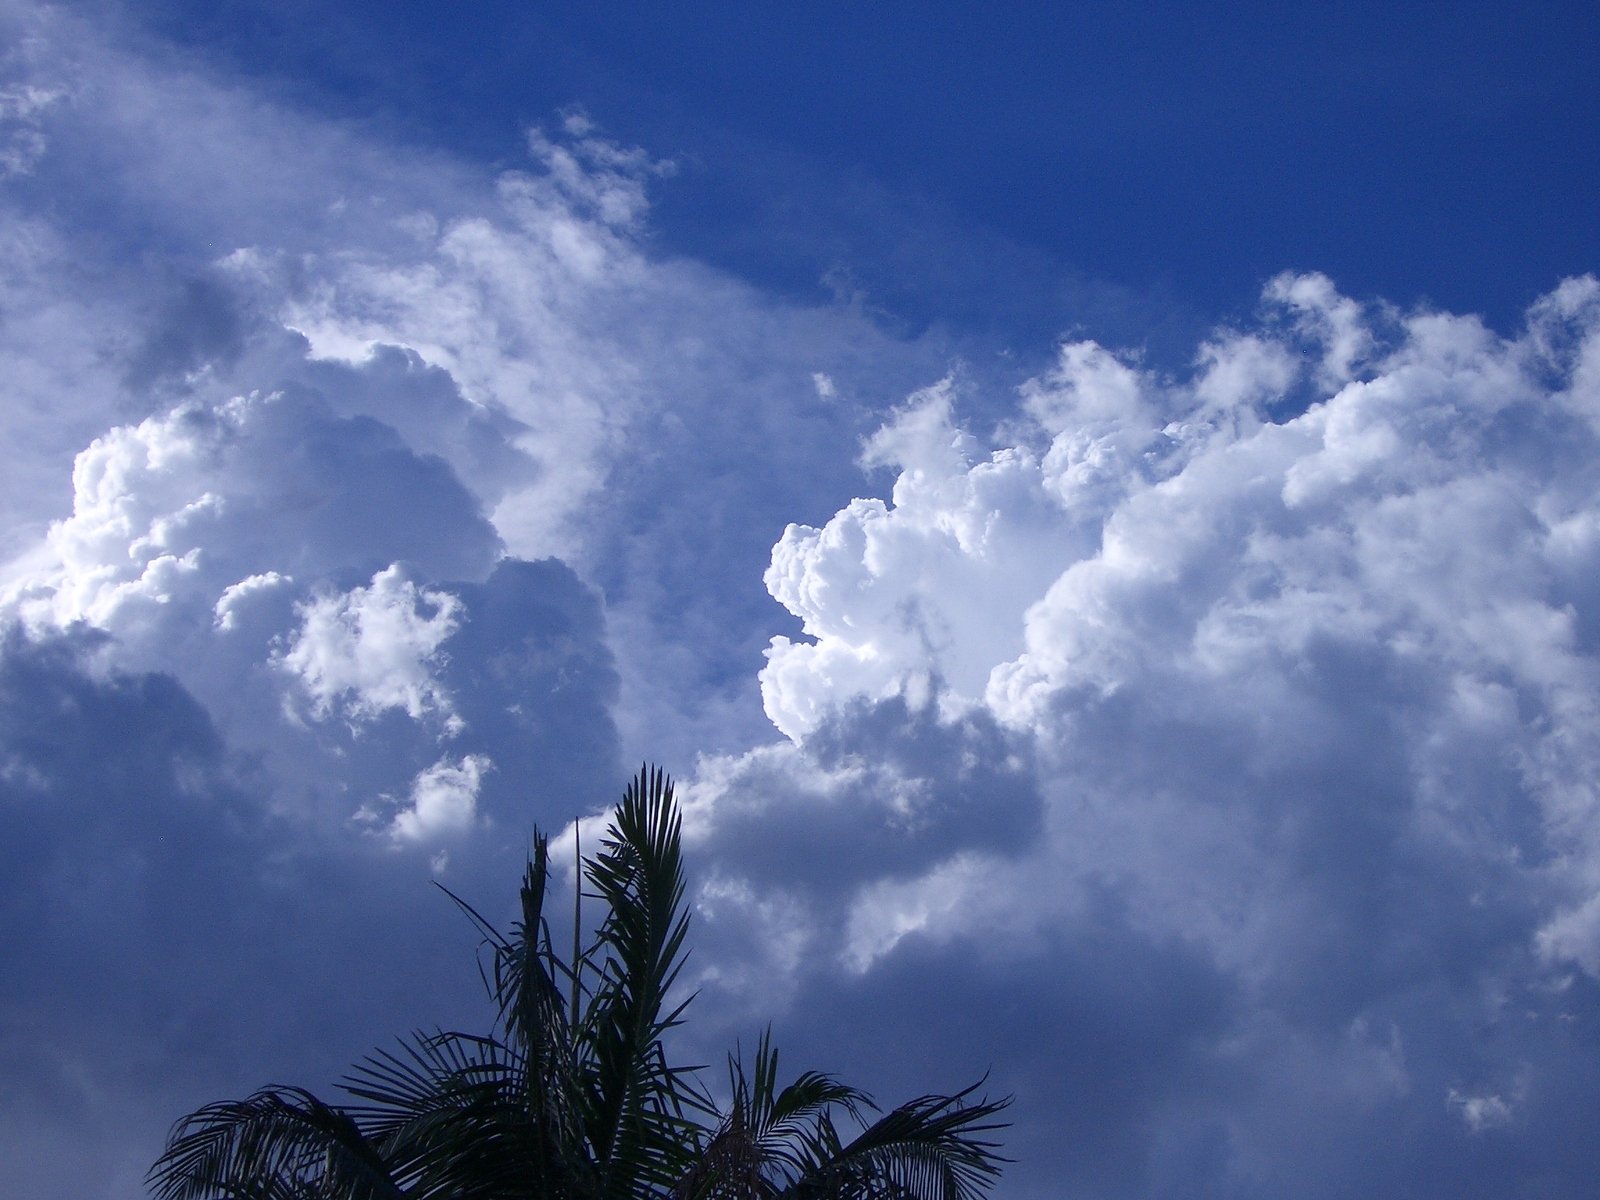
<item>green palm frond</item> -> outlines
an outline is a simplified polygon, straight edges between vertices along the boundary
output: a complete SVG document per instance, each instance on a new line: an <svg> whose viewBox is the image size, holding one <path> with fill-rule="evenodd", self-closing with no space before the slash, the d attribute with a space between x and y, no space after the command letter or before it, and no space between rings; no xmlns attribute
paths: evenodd
<svg viewBox="0 0 1600 1200"><path fill-rule="evenodd" d="M582 1052L574 1016L565 1001L563 983L569 984L573 995L583 995L584 957L567 964L556 953L542 912L548 877L548 840L536 834L533 853L520 890L521 918L495 952L494 992L504 1033L521 1052L524 1065L520 1099L535 1128L532 1132L540 1163L532 1177L548 1188L561 1179L575 1186L574 1179L587 1171L588 1156L576 1152L589 1141L584 1106Z"/></svg>

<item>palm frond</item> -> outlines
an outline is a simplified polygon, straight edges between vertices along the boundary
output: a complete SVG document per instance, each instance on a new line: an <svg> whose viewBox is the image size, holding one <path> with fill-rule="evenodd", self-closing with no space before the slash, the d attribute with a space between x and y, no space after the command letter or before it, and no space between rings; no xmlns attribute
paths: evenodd
<svg viewBox="0 0 1600 1200"><path fill-rule="evenodd" d="M873 1122L848 1144L842 1144L829 1120L806 1148L807 1170L795 1180L787 1194L795 1197L888 1195L913 1200L977 1200L998 1177L1004 1159L998 1152L998 1142L984 1136L1007 1126L991 1119L1009 1105L1010 1099L969 1101L981 1081L952 1095L929 1094L904 1103Z"/></svg>
<svg viewBox="0 0 1600 1200"><path fill-rule="evenodd" d="M491 1037L439 1032L432 1035L417 1033L400 1043L399 1052L379 1049L366 1057L343 1078L343 1090L368 1103L343 1108L370 1138L383 1138L438 1111L466 1109L520 1094L526 1066L516 1050Z"/></svg>
<svg viewBox="0 0 1600 1200"><path fill-rule="evenodd" d="M780 1090L777 1085L779 1056L768 1027L759 1038L751 1071L747 1072L741 1051L729 1056L730 1105L718 1129L674 1191L679 1200L707 1200L778 1196L813 1169L816 1163L830 1161L839 1148L829 1112L839 1106L864 1126L863 1111L874 1107L870 1096L827 1075L809 1070Z"/></svg>
<svg viewBox="0 0 1600 1200"><path fill-rule="evenodd" d="M666 1012L666 1002L682 966L688 915L684 908L685 882L681 856L681 827L670 781L663 772L646 767L627 788L598 854L585 864L586 877L608 910L598 935L599 978L586 1013L582 1040L590 1054L587 1083L590 1137L607 1196L631 1196L644 1186L669 1186L682 1175L700 1139L700 1127L687 1113L710 1108L689 1068L672 1066L667 1059L662 1037L679 1023L688 999Z"/></svg>
<svg viewBox="0 0 1600 1200"><path fill-rule="evenodd" d="M461 899L450 894L484 933L492 964L485 978L497 1009L497 1025L506 1039L499 1047L518 1069L503 1076L501 1089L525 1119L514 1146L509 1131L497 1123L492 1130L497 1143L515 1150L510 1156L524 1168L524 1187L534 1183L536 1194L570 1194L594 1174L587 1150L589 1139L578 1032L562 994L562 982L569 983L574 994L582 994L586 960L564 963L555 951L543 911L548 879L548 839L536 831L520 890L521 913L509 936L503 935Z"/></svg>
<svg viewBox="0 0 1600 1200"><path fill-rule="evenodd" d="M729 1057L731 1107L719 1114L692 1067L671 1062L666 1044L693 997L676 997L688 926L680 821L669 778L647 766L628 787L597 853L582 864L579 892L604 902L605 915L587 948L577 907L570 961L556 952L545 917L549 841L537 833L520 889L521 917L506 935L446 888L480 933L479 969L496 1011L490 1035L420 1031L359 1061L341 1083L355 1103L331 1107L299 1088L268 1087L241 1101L207 1105L177 1124L148 1178L155 1200L684 1200L802 1200L977 1200L999 1174L995 1117L1009 1101L971 1100L977 1085L951 1096L925 1095L868 1122L878 1111L870 1097L828 1075L807 1071L780 1089L778 1052L765 1030L748 1070L740 1054ZM847 1144L833 1121L841 1109L862 1131Z"/></svg>
<svg viewBox="0 0 1600 1200"><path fill-rule="evenodd" d="M352 1118L299 1088L264 1088L243 1101L221 1102L204 1106L175 1125L166 1150L152 1168L146 1180L158 1200L305 1200L309 1197L337 1196L344 1200L403 1200L404 1194L377 1146L365 1136Z"/></svg>

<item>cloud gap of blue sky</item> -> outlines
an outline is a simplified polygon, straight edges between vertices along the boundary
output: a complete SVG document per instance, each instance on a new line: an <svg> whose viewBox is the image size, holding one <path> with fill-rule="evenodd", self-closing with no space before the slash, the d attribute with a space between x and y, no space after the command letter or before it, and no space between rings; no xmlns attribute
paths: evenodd
<svg viewBox="0 0 1600 1200"><path fill-rule="evenodd" d="M834 1070L887 1097L956 1086L981 1073L1018 1097L1002 1196L1583 1196L1600 1163L1584 1125L1600 1093L1600 254L1593 214L1598 18L1588 7L1306 10L1089 5L1004 20L972 5L646 8L630 14L481 4L443 21L432 4L0 4L0 947L0 1158L19 1197L126 1200L182 1111L278 1079L328 1087L348 1060L408 1027L476 1024L471 932L427 884L435 878L504 916L529 834L602 811L637 760L660 760L680 778L693 883L696 1015L685 1049L706 1062L772 1020L787 1061Z"/></svg>
<svg viewBox="0 0 1600 1200"><path fill-rule="evenodd" d="M226 51L231 62L330 100L345 114L382 119L418 138L499 160L516 128L577 97L601 120L693 160L685 181L662 198L658 227L699 255L803 289L842 244L861 270L876 266L916 319L942 315L939 294L904 287L905 261L874 259L882 234L874 192L931 204L942 218L1044 257L1055 271L1142 289L1163 284L1212 313L1285 267L1326 270L1352 290L1482 311L1509 322L1558 275L1597 250L1581 199L1600 162L1589 77L1600 42L1600 21L1587 6L1415 8L1088 4L996 14L965 4L812 5L801 15L742 5L647 6L624 19L578 5L531 15L488 3L441 24L428 4L387 5L379 22L360 5L266 5L253 0L203 6L165 0L153 7L164 33Z"/></svg>

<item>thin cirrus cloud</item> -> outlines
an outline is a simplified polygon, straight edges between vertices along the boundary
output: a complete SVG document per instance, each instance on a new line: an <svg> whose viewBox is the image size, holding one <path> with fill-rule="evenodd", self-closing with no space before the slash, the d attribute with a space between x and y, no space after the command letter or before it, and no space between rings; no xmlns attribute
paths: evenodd
<svg viewBox="0 0 1600 1200"><path fill-rule="evenodd" d="M325 1086L342 1064L394 1031L438 1021L474 1026L470 936L424 882L506 902L533 822L554 830L604 807L632 758L677 763L694 868L700 1061L772 1019L786 1055L898 1096L976 1078L1017 1094L1006 1195L1577 1194L1597 1166L1579 1127L1598 1090L1600 844L1595 829L1600 287L1557 280L1510 336L1467 316L1356 301L1310 272L1273 279L1254 313L1207 337L1175 368L1075 337L1018 389L952 354L952 341L894 336L861 305L804 306L651 247L649 201L672 167L569 114L529 138L526 165L497 175L311 116L58 10L15 4L1 105L6 308L0 356L8 384L0 714L5 921L0 1044L0 1148L26 1196L128 1196L179 1111L278 1078Z"/></svg>

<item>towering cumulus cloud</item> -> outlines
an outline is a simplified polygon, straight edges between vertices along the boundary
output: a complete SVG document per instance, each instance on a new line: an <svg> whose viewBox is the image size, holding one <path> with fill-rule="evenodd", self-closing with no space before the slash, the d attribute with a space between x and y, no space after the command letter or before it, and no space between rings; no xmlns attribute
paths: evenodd
<svg viewBox="0 0 1600 1200"><path fill-rule="evenodd" d="M831 1069L885 1097L948 1089L988 1071L994 1093L1016 1092L1006 1198L1584 1197L1600 1171L1600 810L1600 284L1562 283L1508 333L1472 317L1351 299L1314 273L1273 279L1253 314L1171 355L1187 322L1150 297L1085 328L1151 327L1145 355L1078 338L1045 353L1028 287L965 329L889 313L836 270L836 301L773 292L683 255L648 207L672 171L657 155L609 139L577 110L553 115L493 165L384 139L394 126L320 116L147 29L137 5L0 3L0 1155L8 1197L129 1200L179 1113L275 1080L329 1090L343 1064L400 1030L483 1027L471 928L428 884L433 877L504 922L534 823L562 836L558 885L569 886L574 820L602 811L641 757L679 776L695 910L685 1057L710 1062L771 1019L787 1063ZM889 257L939 257L944 225L913 231Z"/></svg>
<svg viewBox="0 0 1600 1200"><path fill-rule="evenodd" d="M1520 1179L1511 1154L1549 1155L1552 1178L1591 1162L1564 1138L1600 1070L1592 1045L1600 1010L1600 284L1572 279L1534 305L1516 337L1501 337L1473 318L1357 305L1316 275L1274 279L1251 326L1217 332L1177 377L1091 343L1072 343L1022 391L1020 413L987 440L962 425L960 389L948 381L915 395L865 446L865 464L894 472L890 501L856 499L819 528L791 525L773 551L767 587L803 624L806 639L775 638L761 680L767 712L791 744L705 764L697 793L700 835L715 847L751 821L832 817L864 773L883 777L851 811L868 828L901 826L924 853L883 855L862 872L817 864L815 880L762 888L732 866L715 891L745 899L712 924L773 928L774 968L805 979L799 947L916 1001L930 987L975 1013L939 1017L947 1033L974 1040L1043 1114L1018 1151L1052 1155L1046 1126L1069 1115L1070 1177L1104 1195L1211 1194L1347 1195L1358 1180L1470 1161L1443 1191L1490 1195ZM988 762L1012 762L1026 784L966 778L956 806L883 802L975 760L927 748L972 742L981 727ZM880 736L885 723L924 730L911 756ZM1037 807L1031 835L995 838L1017 815ZM1352 1143L1394 1161L1383 1169L1346 1161ZM1022 1022L996 1032L983 1014L997 1006Z"/></svg>

